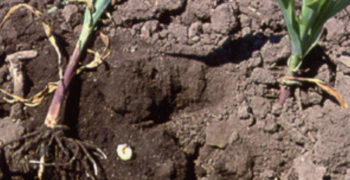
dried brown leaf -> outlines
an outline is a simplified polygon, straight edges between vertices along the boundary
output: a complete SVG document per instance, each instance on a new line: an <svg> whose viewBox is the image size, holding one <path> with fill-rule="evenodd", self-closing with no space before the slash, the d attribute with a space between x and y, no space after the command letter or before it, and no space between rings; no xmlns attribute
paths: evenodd
<svg viewBox="0 0 350 180"><path fill-rule="evenodd" d="M83 70L92 69L96 68L97 67L102 64L104 59L105 59L110 55L109 44L109 40L108 36L102 33L100 33L100 37L103 42L105 46L104 50L103 51L101 55L99 52L88 49L87 52L90 53L94 54L94 60L89 63L78 68L76 72L78 74L80 74Z"/></svg>
<svg viewBox="0 0 350 180"><path fill-rule="evenodd" d="M105 46L105 50L104 51L108 49L109 47L109 40L108 36L101 32L99 34L101 39L103 42Z"/></svg>
<svg viewBox="0 0 350 180"><path fill-rule="evenodd" d="M316 85L322 89L324 91L335 98L338 102L341 108L344 109L348 107L348 105L344 100L342 97L342 95L337 91L322 81L318 79L314 78L306 78L298 77L289 76L285 77L285 80L289 80L296 81L312 83Z"/></svg>
<svg viewBox="0 0 350 180"><path fill-rule="evenodd" d="M100 53L99 53L96 51L90 50L92 49L87 49L87 52L90 53L94 54L94 60L89 63L78 68L76 72L78 74L80 74L83 70L92 69L96 68L97 67L101 64L103 63L102 57L101 57Z"/></svg>
<svg viewBox="0 0 350 180"><path fill-rule="evenodd" d="M347 103L344 101L340 93L334 89L332 88L328 85L321 81L316 81L315 84L318 85L318 86L329 94L333 96L337 100L340 105L342 109L344 109L348 107Z"/></svg>
<svg viewBox="0 0 350 180"><path fill-rule="evenodd" d="M42 100L49 94L53 92L54 92L57 87L58 82L49 82L45 87L45 88L33 96L29 98L24 98L13 94L8 92L3 89L0 88L0 92L1 92L10 98L4 97L4 99L5 101L12 104L12 103L16 103L18 102L22 103L27 106L31 107L35 107L41 104Z"/></svg>

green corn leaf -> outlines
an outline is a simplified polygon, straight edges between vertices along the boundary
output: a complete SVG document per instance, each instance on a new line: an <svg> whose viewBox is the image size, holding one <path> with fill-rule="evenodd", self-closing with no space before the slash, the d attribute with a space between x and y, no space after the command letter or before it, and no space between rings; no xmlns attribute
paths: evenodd
<svg viewBox="0 0 350 180"><path fill-rule="evenodd" d="M86 43L89 36L95 28L97 23L99 19L110 3L110 0L93 0L94 7L95 11L91 13L87 6L84 16L84 21L82 29L78 42L80 46L80 50L84 49Z"/></svg>
<svg viewBox="0 0 350 180"><path fill-rule="evenodd" d="M301 64L303 59L312 49L317 43L321 35L322 29L327 20L345 8L350 4L350 0L303 0L303 4L299 18L296 13L295 2L294 0L279 0L280 5L291 41L292 47L292 55L290 59L289 66L290 66L289 71L294 72L298 70Z"/></svg>
<svg viewBox="0 0 350 180"><path fill-rule="evenodd" d="M328 0L303 0L303 4L300 17L300 36L302 43L302 52L304 58L317 43L320 37L322 28L324 23L320 23L320 18L322 18L320 12L322 8L323 7L324 7Z"/></svg>
<svg viewBox="0 0 350 180"><path fill-rule="evenodd" d="M299 32L299 20L296 14L296 11L295 4L294 0L279 0L279 3L282 11L287 28L288 32L290 36L292 47L292 51L296 54L302 55L301 44Z"/></svg>
<svg viewBox="0 0 350 180"><path fill-rule="evenodd" d="M321 35L322 29L327 20L336 14L350 4L350 0L303 0L303 4L301 13L300 18L300 32L302 45L303 57L305 57L317 43Z"/></svg>

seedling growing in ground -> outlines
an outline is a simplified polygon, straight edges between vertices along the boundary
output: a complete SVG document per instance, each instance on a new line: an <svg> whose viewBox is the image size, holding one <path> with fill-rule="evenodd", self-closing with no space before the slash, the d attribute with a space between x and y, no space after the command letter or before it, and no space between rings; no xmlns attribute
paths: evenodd
<svg viewBox="0 0 350 180"><path fill-rule="evenodd" d="M70 83L72 79L76 73L77 65L79 61L79 58L84 51L87 41L91 34L96 28L96 24L104 11L109 4L111 0L97 0L94 7L95 11L93 9L91 8L86 8L84 19L83 27L78 41L74 50L70 58L69 63L64 74L63 80L59 82L58 86L56 90L47 115L45 121L45 125L51 128L55 128L58 123L58 117L61 106L67 92ZM91 15L91 11L94 11L92 14Z"/></svg>
<svg viewBox="0 0 350 180"><path fill-rule="evenodd" d="M326 92L336 98L342 108L346 108L347 104L343 100L340 94L329 86L320 80L319 79L298 77L303 60L316 45L321 35L323 26L327 20L342 10L350 4L350 0L303 0L300 15L298 16L296 12L295 1L293 0L279 0L279 4L284 16L284 18L292 45L292 53L288 61L288 71L286 76L282 80L281 92L280 97L280 102L283 103L289 95L289 86L298 85L304 82L312 83L318 86Z"/></svg>
<svg viewBox="0 0 350 180"><path fill-rule="evenodd" d="M45 166L50 166L58 167L67 166L73 167L80 158L81 165L85 171L82 172L89 176L93 176L88 170L93 169L94 176L98 176L97 164L90 152L95 152L95 155L106 158L105 154L98 148L87 143L74 139L66 137L63 135L62 131L67 129L68 127L59 124L59 113L72 79L77 73L77 65L81 56L85 51L87 42L91 34L95 31L97 22L107 7L110 3L110 0L69 0L66 2L77 1L84 1L88 6L85 11L84 20L80 36L66 68L64 75L60 74L60 79L57 86L51 84L51 86L47 87L45 92L56 90L50 106L43 126L36 131L28 134L14 141L1 145L0 149L7 145L20 140L27 140L17 152L17 153L23 154L27 153L30 149L35 149L40 151L40 161L30 161L39 165L38 176L41 180ZM48 25L42 18L42 14L34 8L25 4L21 4L12 8L6 16L0 25L0 28L13 12L19 8L24 7L32 12L41 19L46 34L49 40L54 47L58 54L59 62L61 57L54 38ZM53 158L60 157L58 160L51 163L45 162L45 157L49 156L49 152L53 151L56 151ZM9 96L19 101L33 105L32 101L7 94ZM98 53L94 52L95 56L101 57ZM41 96L44 92L37 93ZM82 71L80 67L79 72ZM82 170L74 169L80 171Z"/></svg>

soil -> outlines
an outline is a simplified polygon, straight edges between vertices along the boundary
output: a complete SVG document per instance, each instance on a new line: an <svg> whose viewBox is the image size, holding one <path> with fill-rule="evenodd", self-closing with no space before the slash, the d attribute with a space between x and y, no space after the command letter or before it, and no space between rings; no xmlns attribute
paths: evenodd
<svg viewBox="0 0 350 180"><path fill-rule="evenodd" d="M96 179L193 179L207 180L226 179L249 179L253 180L278 179L286 180L292 179L307 180L314 179L333 180L350 178L350 110L341 110L334 99L313 86L306 86L296 89L284 105L278 104L279 86L278 81L287 71L286 61L290 54L290 43L277 1L265 0L114 0L108 10L111 18L105 17L98 30L109 36L111 54L98 69L85 72L74 79L61 118L62 122L71 128L65 135L98 145L107 155L109 159L98 161L102 170ZM8 71L8 64L5 60L6 56L22 50L36 50L39 56L30 60L23 60L25 96L29 97L41 90L47 83L58 80L57 59L54 49L50 45L38 19L23 9L15 13L1 31L0 36L1 45L0 78L1 88L12 91L12 78ZM320 43L311 53L303 65L303 69L310 70L304 75L322 79L340 92L347 103L350 103L350 54L347 49L350 45L350 18L345 10L327 22ZM10 117L11 105L0 99L0 138L3 143L35 129L43 123L52 94L37 107L24 107L20 117ZM58 40L66 61L73 49L81 28L84 9L82 5L72 4L45 16ZM35 179L38 167L27 162L32 159L39 159L38 153L31 152L23 156L12 153L19 143L0 152L0 179ZM59 0L2 0L0 4L0 18L4 16L11 6L20 3L27 3L45 12ZM133 148L133 158L128 161L121 160L116 153L117 145L126 142ZM64 169L48 167L49 179L65 179L61 176ZM97 34L88 47L102 52L104 46ZM86 64L94 58L88 54L82 58L82 64ZM90 179L81 173L76 179Z"/></svg>

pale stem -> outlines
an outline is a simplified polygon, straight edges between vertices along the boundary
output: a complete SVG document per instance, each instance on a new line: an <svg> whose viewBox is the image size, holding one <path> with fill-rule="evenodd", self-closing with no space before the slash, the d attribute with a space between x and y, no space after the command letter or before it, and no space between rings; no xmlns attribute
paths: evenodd
<svg viewBox="0 0 350 180"><path fill-rule="evenodd" d="M55 128L58 123L59 119L58 120L59 113L65 97L67 91L71 81L73 78L75 74L76 67L79 61L80 53L81 55L80 43L78 43L74 50L72 55L71 56L68 64L65 71L63 80L60 80L57 88L55 92L54 96L52 100L46 117L45 122L44 122L46 126L51 128Z"/></svg>

